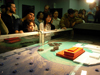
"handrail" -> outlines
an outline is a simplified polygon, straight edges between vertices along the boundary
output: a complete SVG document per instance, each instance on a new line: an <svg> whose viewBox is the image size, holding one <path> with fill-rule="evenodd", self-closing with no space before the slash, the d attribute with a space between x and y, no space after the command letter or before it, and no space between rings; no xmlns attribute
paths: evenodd
<svg viewBox="0 0 100 75"><path fill-rule="evenodd" d="M36 35L40 33L38 32L26 32L24 33L20 33L14 34L2 35L0 36L0 40L3 39L16 37L26 37L24 36Z"/></svg>
<svg viewBox="0 0 100 75"><path fill-rule="evenodd" d="M42 31L42 33L48 33L59 32L66 31L73 30L73 28L67 28L66 30L64 29L60 29L54 30Z"/></svg>

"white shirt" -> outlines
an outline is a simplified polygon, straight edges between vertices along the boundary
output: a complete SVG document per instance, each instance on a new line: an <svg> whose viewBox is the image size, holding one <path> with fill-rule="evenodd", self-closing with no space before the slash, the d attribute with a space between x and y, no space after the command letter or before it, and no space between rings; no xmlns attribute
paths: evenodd
<svg viewBox="0 0 100 75"><path fill-rule="evenodd" d="M60 28L59 23L60 25L60 19L59 18L55 19L53 17L53 23L52 23L55 27L55 29L59 29Z"/></svg>
<svg viewBox="0 0 100 75"><path fill-rule="evenodd" d="M44 22L40 23L39 27L40 31L44 31L51 30L51 25L50 24L46 24L45 28L44 26Z"/></svg>
<svg viewBox="0 0 100 75"><path fill-rule="evenodd" d="M33 25L33 30L36 30L34 31L38 30L38 28L36 24L35 23L35 28Z"/></svg>

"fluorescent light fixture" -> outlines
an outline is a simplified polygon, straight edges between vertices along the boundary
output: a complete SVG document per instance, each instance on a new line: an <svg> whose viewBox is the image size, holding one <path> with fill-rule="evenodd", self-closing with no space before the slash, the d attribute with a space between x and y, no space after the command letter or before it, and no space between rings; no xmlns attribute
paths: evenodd
<svg viewBox="0 0 100 75"><path fill-rule="evenodd" d="M91 3L95 2L95 0L86 0L87 3Z"/></svg>

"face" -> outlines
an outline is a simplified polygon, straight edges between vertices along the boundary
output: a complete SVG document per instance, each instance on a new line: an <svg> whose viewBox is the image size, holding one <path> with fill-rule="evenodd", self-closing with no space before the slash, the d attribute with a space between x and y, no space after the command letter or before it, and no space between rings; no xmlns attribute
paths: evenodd
<svg viewBox="0 0 100 75"><path fill-rule="evenodd" d="M89 8L92 9L95 7L93 5L89 5Z"/></svg>
<svg viewBox="0 0 100 75"><path fill-rule="evenodd" d="M46 23L50 23L51 22L51 18L48 14L48 17L46 19Z"/></svg>
<svg viewBox="0 0 100 75"><path fill-rule="evenodd" d="M74 13L72 14L68 15L72 18L74 17Z"/></svg>
<svg viewBox="0 0 100 75"><path fill-rule="evenodd" d="M16 12L16 8L15 4L11 4L10 11L11 13L15 13Z"/></svg>
<svg viewBox="0 0 100 75"><path fill-rule="evenodd" d="M81 18L82 16L82 14L77 15Z"/></svg>
<svg viewBox="0 0 100 75"><path fill-rule="evenodd" d="M94 2L94 7L96 7L96 2Z"/></svg>
<svg viewBox="0 0 100 75"><path fill-rule="evenodd" d="M56 19L58 16L58 12L56 10L53 15Z"/></svg>
<svg viewBox="0 0 100 75"><path fill-rule="evenodd" d="M39 18L43 19L44 16L43 13L40 13L40 14Z"/></svg>
<svg viewBox="0 0 100 75"><path fill-rule="evenodd" d="M78 17L78 12L76 10L75 14L75 17Z"/></svg>
<svg viewBox="0 0 100 75"><path fill-rule="evenodd" d="M85 16L86 13L83 9L83 13Z"/></svg>
<svg viewBox="0 0 100 75"><path fill-rule="evenodd" d="M96 8L96 11L99 11L98 5Z"/></svg>
<svg viewBox="0 0 100 75"><path fill-rule="evenodd" d="M29 32L33 31L33 25L34 27L33 22L29 22L31 23L28 25L28 30Z"/></svg>
<svg viewBox="0 0 100 75"><path fill-rule="evenodd" d="M27 13L26 19L29 20L33 20L34 22L35 17L34 13L29 13L28 15Z"/></svg>
<svg viewBox="0 0 100 75"><path fill-rule="evenodd" d="M46 13L49 12L49 6L46 6L44 9L45 14Z"/></svg>
<svg viewBox="0 0 100 75"><path fill-rule="evenodd" d="M5 10L7 9L3 8L1 9L2 13L5 13L7 11Z"/></svg>

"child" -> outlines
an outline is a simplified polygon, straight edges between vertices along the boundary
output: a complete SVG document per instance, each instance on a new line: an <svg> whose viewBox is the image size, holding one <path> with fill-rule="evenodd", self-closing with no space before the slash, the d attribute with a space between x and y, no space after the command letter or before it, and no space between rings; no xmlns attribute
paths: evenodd
<svg viewBox="0 0 100 75"><path fill-rule="evenodd" d="M27 21L26 24L26 29L25 27L24 32L32 32L38 30L37 25L32 21Z"/></svg>

